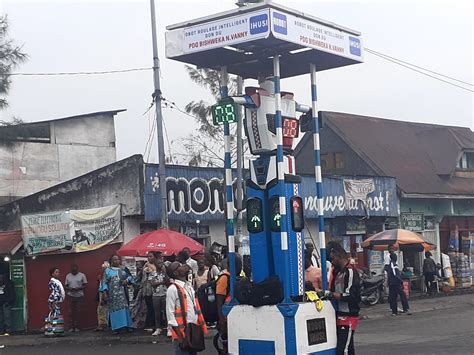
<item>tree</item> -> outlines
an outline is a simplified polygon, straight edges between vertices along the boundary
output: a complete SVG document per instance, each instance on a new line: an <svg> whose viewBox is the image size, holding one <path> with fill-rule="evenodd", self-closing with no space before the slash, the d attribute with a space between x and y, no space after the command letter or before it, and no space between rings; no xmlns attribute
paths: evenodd
<svg viewBox="0 0 474 355"><path fill-rule="evenodd" d="M8 19L6 15L4 16L0 16L0 110L5 108L8 104L7 100L5 98L10 88L11 82L10 78L12 70L27 59L27 55L22 50L22 46L16 45L12 39L8 38Z"/></svg>
<svg viewBox="0 0 474 355"><path fill-rule="evenodd" d="M183 145L189 158L188 164L192 166L223 166L224 160L224 135L223 126L214 126L212 122L211 109L212 104L202 100L189 102L185 108L186 112L194 117L199 126L197 132L193 133L182 139ZM219 72L215 70L204 68L197 69L191 66L185 65L186 69L191 80L209 91L217 103L220 97L220 89ZM237 94L237 81L235 76L229 76L229 82L228 87L230 96ZM233 144L231 157L234 164L237 153L236 148L236 144ZM231 137L236 137L236 132L237 124L230 125ZM244 144L244 152L248 149Z"/></svg>

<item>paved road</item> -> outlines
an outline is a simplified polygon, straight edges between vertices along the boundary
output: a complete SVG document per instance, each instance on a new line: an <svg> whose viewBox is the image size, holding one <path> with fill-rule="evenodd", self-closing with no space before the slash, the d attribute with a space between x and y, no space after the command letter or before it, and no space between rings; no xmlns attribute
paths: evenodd
<svg viewBox="0 0 474 355"><path fill-rule="evenodd" d="M454 308L443 310L415 313L411 316L406 315L381 319L362 321L355 339L357 353L366 355L375 354L393 355L422 354L447 354L451 355L474 354L474 295L460 296L460 303Z"/></svg>
<svg viewBox="0 0 474 355"><path fill-rule="evenodd" d="M385 304L373 310L366 310L369 319L361 321L356 337L356 349L358 355L382 354L386 355L437 354L462 355L473 354L474 344L474 295L466 295L430 300L417 304L413 304L414 314L409 316L390 317ZM62 343L55 346L47 345L28 347L10 347L0 348L0 355L47 355L54 354L81 355L122 355L174 354L170 343L147 344L131 344L117 343L113 344L99 343L90 344L86 343ZM449 303L449 309L433 310L430 304L437 305ZM208 350L199 354L207 355L215 353L212 348L212 344L208 340ZM374 315L373 319L370 319L370 314Z"/></svg>

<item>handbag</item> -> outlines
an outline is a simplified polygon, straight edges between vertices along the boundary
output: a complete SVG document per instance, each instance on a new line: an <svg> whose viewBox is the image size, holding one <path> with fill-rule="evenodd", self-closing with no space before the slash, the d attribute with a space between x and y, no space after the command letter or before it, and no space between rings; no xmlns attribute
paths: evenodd
<svg viewBox="0 0 474 355"><path fill-rule="evenodd" d="M186 325L185 330L185 336L182 343L179 345L181 350L191 352L199 352L205 350L204 332L201 326L193 323L188 323L186 318L187 314L183 311L183 320ZM183 296L179 287L175 285L177 289L181 308L184 311L184 300ZM195 299L193 302L194 309L197 315L197 308L196 310Z"/></svg>

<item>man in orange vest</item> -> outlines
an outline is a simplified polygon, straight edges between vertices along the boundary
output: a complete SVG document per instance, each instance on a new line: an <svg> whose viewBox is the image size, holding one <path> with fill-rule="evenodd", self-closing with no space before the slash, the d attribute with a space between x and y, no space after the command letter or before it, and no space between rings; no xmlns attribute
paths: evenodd
<svg viewBox="0 0 474 355"><path fill-rule="evenodd" d="M207 328L200 307L199 303L195 295L192 285L188 280L188 276L192 271L188 264L182 264L178 262L172 262L168 268L168 276L175 280L168 288L166 298L166 312L169 326L171 329L172 338L175 348L175 355L194 355L198 353L185 350L181 350L186 334L186 325L189 323L197 324L202 328L204 333L207 333Z"/></svg>

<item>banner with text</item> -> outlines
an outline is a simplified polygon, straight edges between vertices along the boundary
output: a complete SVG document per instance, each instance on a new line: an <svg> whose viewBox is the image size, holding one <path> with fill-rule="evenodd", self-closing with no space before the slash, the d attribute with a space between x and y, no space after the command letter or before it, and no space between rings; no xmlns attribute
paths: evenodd
<svg viewBox="0 0 474 355"><path fill-rule="evenodd" d="M60 253L80 252L97 249L106 244L119 240L122 234L121 223L121 214L120 205L114 205L105 207L83 210L76 210L46 213L31 215L25 215L21 217L22 233L25 251L30 255L55 252Z"/></svg>

